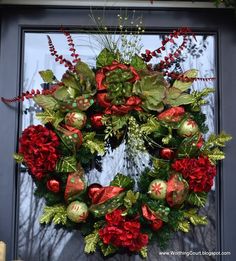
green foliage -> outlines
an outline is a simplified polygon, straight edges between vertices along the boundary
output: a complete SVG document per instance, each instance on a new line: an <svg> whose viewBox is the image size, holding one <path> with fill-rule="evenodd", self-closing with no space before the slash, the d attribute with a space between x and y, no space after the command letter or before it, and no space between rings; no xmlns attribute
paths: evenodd
<svg viewBox="0 0 236 261"><path fill-rule="evenodd" d="M147 122L141 125L141 132L142 132L148 135L154 132L162 130L161 129L161 125L160 123L155 116L150 116L147 120Z"/></svg>
<svg viewBox="0 0 236 261"><path fill-rule="evenodd" d="M40 219L40 223L43 224L48 224L52 222L57 225L59 224L64 225L66 224L67 220L67 215L65 206L61 204L57 204L59 205L50 206L46 206L44 209L43 214Z"/></svg>
<svg viewBox="0 0 236 261"><path fill-rule="evenodd" d="M207 199L207 194L206 192L202 192L196 193L192 192L188 195L187 200L187 202L191 204L192 205L194 205L200 207L204 207L206 203Z"/></svg>
<svg viewBox="0 0 236 261"><path fill-rule="evenodd" d="M206 216L201 216L197 214L197 209L190 209L184 212L184 217L188 219L189 219L190 222L194 225L206 225L208 223L207 218Z"/></svg>
<svg viewBox="0 0 236 261"><path fill-rule="evenodd" d="M81 86L87 87L83 90L83 94L87 93L91 93L90 92L92 88L95 83L95 75L94 73L87 64L79 60L75 67L76 73L79 77L79 81Z"/></svg>
<svg viewBox="0 0 236 261"><path fill-rule="evenodd" d="M47 95L35 95L37 96L33 96L35 97L33 98L36 103L45 110L54 110L58 109L58 105L59 107L57 100L51 96Z"/></svg>
<svg viewBox="0 0 236 261"><path fill-rule="evenodd" d="M13 156L14 160L18 163L22 163L24 160L24 159L23 155L18 153L14 153Z"/></svg>
<svg viewBox="0 0 236 261"><path fill-rule="evenodd" d="M232 136L225 133L226 132L221 132L219 135L213 134L210 135L207 141L204 145L204 149L215 147L225 147L226 142L230 141L232 138Z"/></svg>
<svg viewBox="0 0 236 261"><path fill-rule="evenodd" d="M209 130L207 125L206 124L206 115L204 114L200 111L198 112L191 112L191 115L193 119L197 124L199 128L200 131L204 134L208 132L208 130Z"/></svg>
<svg viewBox="0 0 236 261"><path fill-rule="evenodd" d="M143 247L140 251L141 252L139 252L142 258L147 258L148 254L148 248L147 247Z"/></svg>
<svg viewBox="0 0 236 261"><path fill-rule="evenodd" d="M175 87L171 87L167 89L166 94L165 103L172 106L176 106L189 104L193 102L194 101L192 95L185 93L183 93L183 91Z"/></svg>
<svg viewBox="0 0 236 261"><path fill-rule="evenodd" d="M128 209L132 207L137 201L139 197L140 193L138 192L136 192L136 193L131 190L127 191L127 192L124 198L124 206Z"/></svg>
<svg viewBox="0 0 236 261"><path fill-rule="evenodd" d="M156 200L149 199L146 203L149 207L154 213L157 217L166 222L168 222L169 218L170 208L167 206L165 206L163 200Z"/></svg>
<svg viewBox="0 0 236 261"><path fill-rule="evenodd" d="M106 126L105 133L105 140L109 138L110 137L116 136L119 137L122 130L125 126L127 126L130 116L127 114L128 115L118 116L114 115L110 116L103 116L102 121L105 126Z"/></svg>
<svg viewBox="0 0 236 261"><path fill-rule="evenodd" d="M151 182L154 178L148 175L149 171L149 170L147 167L140 176L140 178L138 182L139 191L142 193L146 193L148 192L149 186Z"/></svg>
<svg viewBox="0 0 236 261"><path fill-rule="evenodd" d="M58 88L57 89L53 94L53 97L60 101L67 101L71 98L74 98L76 94L76 90L69 87L63 86L62 86Z"/></svg>
<svg viewBox="0 0 236 261"><path fill-rule="evenodd" d="M185 233L188 233L190 230L190 225L189 221L184 220L182 221L181 221L178 223L177 230L179 230Z"/></svg>
<svg viewBox="0 0 236 261"><path fill-rule="evenodd" d="M56 129L60 123L64 120L64 115L62 114L58 111L45 110L45 111L37 113L36 114L36 118L40 120L42 124L51 123Z"/></svg>
<svg viewBox="0 0 236 261"><path fill-rule="evenodd" d="M110 186L114 186L121 187L127 189L132 189L134 185L134 180L131 178L122 174L118 173L111 182L110 185Z"/></svg>
<svg viewBox="0 0 236 261"><path fill-rule="evenodd" d="M62 81L66 87L69 87L73 89L80 90L81 86L79 81L76 77L76 75L68 71L62 76Z"/></svg>
<svg viewBox="0 0 236 261"><path fill-rule="evenodd" d="M202 98L205 97L209 95L209 94L214 92L215 91L214 88L206 88L201 91L202 92L197 91L193 91L192 93L193 99L194 97L194 101L191 105L192 112L193 111L201 111L201 106L202 106L208 103L205 99Z"/></svg>
<svg viewBox="0 0 236 261"><path fill-rule="evenodd" d="M104 48L100 53L97 58L96 61L96 67L98 68L103 67L109 65L111 65L113 61L118 59L118 54L114 54L114 52L112 52L106 48Z"/></svg>
<svg viewBox="0 0 236 261"><path fill-rule="evenodd" d="M88 235L84 238L85 243L84 252L88 254L93 253L96 251L97 245L99 241L99 237L98 230L94 230L93 233L92 233Z"/></svg>
<svg viewBox="0 0 236 261"><path fill-rule="evenodd" d="M217 161L222 160L225 158L225 153L218 148L215 148L209 151L205 150L204 153L204 154L208 156L208 157L212 163L212 164L216 164Z"/></svg>
<svg viewBox="0 0 236 261"><path fill-rule="evenodd" d="M88 132L83 138L83 146L89 149L92 154L97 153L100 155L104 155L105 153L104 141L102 141L100 140L95 138L96 134L96 132Z"/></svg>
<svg viewBox="0 0 236 261"><path fill-rule="evenodd" d="M190 69L192 70L189 70L183 73L183 77L185 77L189 78L189 81L185 81L177 80L174 81L173 86L174 87L182 91L182 92L188 90L191 85L192 85L193 81L191 78L195 79L198 75L198 70L194 69Z"/></svg>
<svg viewBox="0 0 236 261"><path fill-rule="evenodd" d="M168 225L172 227L175 231L176 229L177 231L178 225L182 220L183 222L184 217L184 214L182 210L180 209L171 208L170 211L169 215L168 216Z"/></svg>
<svg viewBox="0 0 236 261"><path fill-rule="evenodd" d="M55 80L56 79L53 72L50 70L47 70L43 71L39 71L39 73L41 77L45 83L53 83Z"/></svg>
<svg viewBox="0 0 236 261"><path fill-rule="evenodd" d="M131 66L132 66L138 71L147 69L147 65L141 57L137 55L135 55L134 57L133 55L131 62L130 61Z"/></svg>
<svg viewBox="0 0 236 261"><path fill-rule="evenodd" d="M154 170L149 172L148 171L148 175L152 176L152 177L161 179L166 180L169 178L170 162L162 159L157 158L153 158L153 166Z"/></svg>
<svg viewBox="0 0 236 261"><path fill-rule="evenodd" d="M99 243L102 252L105 257L114 253L118 250L118 248L111 245L105 245L105 244L101 242L100 245Z"/></svg>
<svg viewBox="0 0 236 261"><path fill-rule="evenodd" d="M178 157L193 157L197 155L198 155L199 150L197 146L196 146L199 139L199 135L198 134L191 137L184 138L180 145L179 144L178 153Z"/></svg>
<svg viewBox="0 0 236 261"><path fill-rule="evenodd" d="M60 157L58 161L57 162L56 167L56 171L59 172L73 172L77 170L77 162L75 157L73 156L69 156L65 157Z"/></svg>
<svg viewBox="0 0 236 261"><path fill-rule="evenodd" d="M135 82L133 89L134 94L137 95L142 98L143 102L142 107L147 110L149 110L160 111L164 109L163 101L165 97L165 81L163 75L159 74L154 74L156 75L146 76L144 77L140 80Z"/></svg>

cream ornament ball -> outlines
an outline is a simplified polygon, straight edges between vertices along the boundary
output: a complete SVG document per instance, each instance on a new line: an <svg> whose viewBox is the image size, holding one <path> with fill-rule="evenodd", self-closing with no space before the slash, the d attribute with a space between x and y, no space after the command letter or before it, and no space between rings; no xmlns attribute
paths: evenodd
<svg viewBox="0 0 236 261"><path fill-rule="evenodd" d="M88 208L86 204L82 202L78 201L74 201L70 203L67 208L67 215L70 220L76 223L84 222L86 219L88 215Z"/></svg>
<svg viewBox="0 0 236 261"><path fill-rule="evenodd" d="M156 179L152 181L149 186L149 190L148 193L151 198L156 199L165 199L167 190L167 183L165 181L158 179Z"/></svg>
<svg viewBox="0 0 236 261"><path fill-rule="evenodd" d="M178 135L182 137L191 137L198 133L199 133L199 129L197 124L194 120L190 119L187 119L183 121L180 126L178 130L177 131Z"/></svg>
<svg viewBox="0 0 236 261"><path fill-rule="evenodd" d="M85 126L87 119L87 117L85 113L83 112L68 112L65 117L65 121L66 125L79 129L81 129Z"/></svg>

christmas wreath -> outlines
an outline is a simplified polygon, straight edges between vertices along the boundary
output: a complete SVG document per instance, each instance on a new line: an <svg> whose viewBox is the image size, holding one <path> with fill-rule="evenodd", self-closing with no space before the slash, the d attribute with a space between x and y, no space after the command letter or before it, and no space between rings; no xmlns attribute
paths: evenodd
<svg viewBox="0 0 236 261"><path fill-rule="evenodd" d="M13 99L1 98L5 102L23 101L25 99L34 99L35 103L43 109L35 115L44 125L30 126L24 130L19 141L19 152L13 157L26 166L36 186L36 195L45 198L46 205L39 223L48 225L52 222L58 227L63 227L68 230L79 229L85 236L85 252L89 254L100 248L104 256L120 251L129 251L147 257L147 245L153 241L158 242L165 237L166 233L178 231L188 232L191 225L206 225L207 217L199 215L198 210L204 206L216 175L216 162L224 158L224 152L220 149L232 138L223 132L218 135L211 134L207 140L204 135L208 129L205 123L205 116L201 111L201 106L207 103L203 98L213 91L210 87L198 92L189 90L194 81L209 81L214 78L199 78L197 70L191 69L182 73L170 70L186 46L189 37L195 37L188 28L182 28L163 38L162 46L152 51L148 50L139 56L134 52L123 53L114 45L103 49L96 59L96 68L91 68L79 58L71 34L63 31L67 39L73 61L66 59L57 52L50 37L48 36L49 48L56 61L64 65L67 69L61 80L57 80L51 70L41 71L40 75L49 88L41 91L33 90ZM117 148L121 143L126 145L128 163L135 164L135 156L140 154L147 158L149 163L139 174L139 182L125 173L117 173L108 186L95 183L89 184L85 174L110 150ZM167 44L172 44L179 36L183 39L181 44L172 52L165 56L163 60L160 58ZM149 63L154 56L159 59L157 65Z"/></svg>

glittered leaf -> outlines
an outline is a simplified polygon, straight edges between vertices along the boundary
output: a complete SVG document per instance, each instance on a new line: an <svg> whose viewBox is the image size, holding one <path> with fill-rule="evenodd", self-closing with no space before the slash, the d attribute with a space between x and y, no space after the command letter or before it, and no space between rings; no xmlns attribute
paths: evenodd
<svg viewBox="0 0 236 261"><path fill-rule="evenodd" d="M147 258L148 254L148 248L147 247L143 247L140 251L141 252L139 252L142 258Z"/></svg>
<svg viewBox="0 0 236 261"><path fill-rule="evenodd" d="M66 208L64 205L60 204L52 206L46 206L43 211L43 214L40 218L40 223L43 224L48 224L52 222L55 224L60 224L65 225L67 221L67 215Z"/></svg>
<svg viewBox="0 0 236 261"><path fill-rule="evenodd" d="M197 209L190 209L184 212L184 214L185 218L189 219L190 222L194 225L206 225L208 223L207 218L206 216L201 216L197 214Z"/></svg>
<svg viewBox="0 0 236 261"><path fill-rule="evenodd" d="M137 201L139 197L139 192L136 192L136 193L131 190L129 190L128 192L127 190L126 196L124 198L124 206L127 208L131 208L133 204L135 204Z"/></svg>
<svg viewBox="0 0 236 261"><path fill-rule="evenodd" d="M15 153L14 152L13 157L17 163L22 163L24 160L24 156L21 154Z"/></svg>
<svg viewBox="0 0 236 261"><path fill-rule="evenodd" d="M60 158L57 162L56 167L56 171L59 172L72 172L77 170L77 162L75 157L71 156L67 157L60 157Z"/></svg>
<svg viewBox="0 0 236 261"><path fill-rule="evenodd" d="M155 118L157 117L150 117L145 124L141 125L141 132L145 133L146 134L150 134L154 132L159 131L161 127L160 122Z"/></svg>
<svg viewBox="0 0 236 261"><path fill-rule="evenodd" d="M98 68L103 67L109 65L111 65L113 61L117 59L119 57L113 53L106 48L104 48L100 53L97 58L96 61L96 67Z"/></svg>
<svg viewBox="0 0 236 261"><path fill-rule="evenodd" d="M225 147L225 143L231 140L232 138L232 136L228 134L224 133L226 132L221 132L221 133L217 135L215 134L211 134L208 139L207 141L204 145L204 147L208 147L209 148L217 146L220 147Z"/></svg>
<svg viewBox="0 0 236 261"><path fill-rule="evenodd" d="M54 110L58 108L58 103L56 99L51 96L47 95L37 95L33 98L36 103L45 110Z"/></svg>
<svg viewBox="0 0 236 261"><path fill-rule="evenodd" d="M75 75L68 71L62 76L62 81L65 85L66 87L70 87L70 88L79 90L81 87L81 86L78 79L75 78Z"/></svg>
<svg viewBox="0 0 236 261"><path fill-rule="evenodd" d="M180 89L182 91L186 91L192 84L193 82L194 81L190 79L192 78L196 78L198 75L198 70L194 69L190 69L192 70L189 70L184 73L183 72L183 77L185 77L189 78L189 81L174 80L176 81L173 83L173 87Z"/></svg>
<svg viewBox="0 0 236 261"><path fill-rule="evenodd" d="M137 55L133 56L130 64L137 70L138 70L138 71L147 69L147 65L141 57Z"/></svg>
<svg viewBox="0 0 236 261"><path fill-rule="evenodd" d="M182 231L186 233L188 233L190 229L190 225L188 221L182 221L178 223L178 225L177 229Z"/></svg>
<svg viewBox="0 0 236 261"><path fill-rule="evenodd" d="M217 161L222 160L225 158L225 153L218 148L213 148L215 149L211 150L208 152L206 154L210 160L213 164L216 164ZM204 152L205 154L205 151Z"/></svg>
<svg viewBox="0 0 236 261"><path fill-rule="evenodd" d="M209 102L206 100L202 98L206 96L207 96L211 93L215 92L215 89L213 88L204 88L203 90L199 92L200 91L194 91L191 93L194 99L194 101L191 105L192 111L201 111L201 106L206 104Z"/></svg>
<svg viewBox="0 0 236 261"><path fill-rule="evenodd" d="M39 73L41 77L45 83L52 83L55 79L54 73L50 70L46 70L44 71L39 71Z"/></svg>
<svg viewBox="0 0 236 261"><path fill-rule="evenodd" d="M100 246L102 252L105 257L116 252L118 249L118 248L111 245L106 245L102 243Z"/></svg>
<svg viewBox="0 0 236 261"><path fill-rule="evenodd" d="M124 188L128 189L132 189L134 185L134 180L129 177L119 173L120 174L117 174L111 182L110 184L111 186L115 186Z"/></svg>
<svg viewBox="0 0 236 261"><path fill-rule="evenodd" d="M96 251L96 248L99 241L99 237L98 230L94 230L94 232L88 235L84 238L85 243L84 252L88 254L93 253Z"/></svg>
<svg viewBox="0 0 236 261"><path fill-rule="evenodd" d="M192 192L188 195L187 199L188 203L189 203L196 206L200 207L204 207L206 203L207 199L207 194L206 192L202 192L196 193Z"/></svg>

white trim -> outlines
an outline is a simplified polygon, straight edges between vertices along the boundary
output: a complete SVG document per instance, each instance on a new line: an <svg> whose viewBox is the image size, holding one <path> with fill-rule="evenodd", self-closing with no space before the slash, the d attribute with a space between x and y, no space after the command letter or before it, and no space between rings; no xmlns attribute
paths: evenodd
<svg viewBox="0 0 236 261"><path fill-rule="evenodd" d="M164 1L154 0L152 5L149 0L116 0L118 1L110 0L0 0L0 5L34 5L57 6L89 6L118 7L122 7L120 6L127 7L163 7L186 8L216 8L213 2L207 2L179 1ZM223 7L222 5L219 7Z"/></svg>

